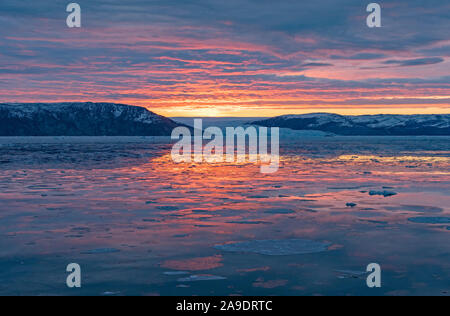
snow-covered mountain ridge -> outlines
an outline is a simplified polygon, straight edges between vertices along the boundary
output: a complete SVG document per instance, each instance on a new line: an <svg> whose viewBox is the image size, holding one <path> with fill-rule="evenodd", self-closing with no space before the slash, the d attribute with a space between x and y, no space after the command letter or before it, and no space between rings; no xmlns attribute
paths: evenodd
<svg viewBox="0 0 450 316"><path fill-rule="evenodd" d="M168 136L178 124L167 118L156 114L142 107L110 103L93 103L89 102L83 103L0 103L0 136Z"/></svg>
<svg viewBox="0 0 450 316"><path fill-rule="evenodd" d="M290 128L296 130L318 130L343 135L397 135L401 136L408 135L423 135L450 136L450 114L416 115L386 115L382 114L378 115L347 116L327 113L312 113L301 115L286 115L258 121L254 122L254 124L271 127L275 127Z"/></svg>

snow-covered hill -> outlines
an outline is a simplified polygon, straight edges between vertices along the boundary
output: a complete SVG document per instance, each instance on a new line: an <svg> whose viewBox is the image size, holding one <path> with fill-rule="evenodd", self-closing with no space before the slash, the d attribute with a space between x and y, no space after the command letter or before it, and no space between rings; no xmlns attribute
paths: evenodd
<svg viewBox="0 0 450 316"><path fill-rule="evenodd" d="M36 103L12 104L0 104L0 136L165 136L170 135L173 129L179 125L173 121L149 111L145 108L120 104L106 103L56 103L52 104Z"/></svg>
<svg viewBox="0 0 450 316"><path fill-rule="evenodd" d="M253 124L264 126L273 127L289 128L295 130L316 130L333 133L340 135L387 135L397 136L413 135L411 136L423 135L450 136L450 114L434 115L375 115L353 116L347 116L325 113L313 113L302 115L287 115L254 122Z"/></svg>

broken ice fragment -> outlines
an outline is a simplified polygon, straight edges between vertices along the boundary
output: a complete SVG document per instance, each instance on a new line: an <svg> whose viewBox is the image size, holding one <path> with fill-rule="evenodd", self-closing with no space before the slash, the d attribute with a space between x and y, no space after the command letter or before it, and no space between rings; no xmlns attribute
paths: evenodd
<svg viewBox="0 0 450 316"><path fill-rule="evenodd" d="M398 194L397 193L392 191L371 191L370 190L369 195L373 196L378 195L386 197L394 196Z"/></svg>
<svg viewBox="0 0 450 316"><path fill-rule="evenodd" d="M233 252L238 252L255 253L264 255L275 256L309 254L323 252L327 250L329 245L331 244L301 239L290 239L286 240L258 240L220 245L216 245L214 248L222 251Z"/></svg>

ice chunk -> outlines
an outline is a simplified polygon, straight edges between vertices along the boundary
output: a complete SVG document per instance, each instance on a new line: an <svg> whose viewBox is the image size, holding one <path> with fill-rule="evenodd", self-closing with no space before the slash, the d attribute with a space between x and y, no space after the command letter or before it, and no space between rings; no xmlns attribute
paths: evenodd
<svg viewBox="0 0 450 316"><path fill-rule="evenodd" d="M412 217L414 218L409 218L408 220L415 223L432 224L450 224L450 217Z"/></svg>
<svg viewBox="0 0 450 316"><path fill-rule="evenodd" d="M223 251L232 252L241 252L254 253L272 256L295 255L317 253L328 250L329 244L315 241L300 239L289 239L285 240L258 240L220 245L217 245L213 248Z"/></svg>
<svg viewBox="0 0 450 316"><path fill-rule="evenodd" d="M227 279L225 277L210 275L191 275L191 276L184 278L182 278L178 279L178 282L189 282L208 281L223 280Z"/></svg>
<svg viewBox="0 0 450 316"><path fill-rule="evenodd" d="M370 190L369 195L373 196L378 195L386 197L394 196L398 194L397 193L392 191L388 191L384 190L385 191L371 191Z"/></svg>

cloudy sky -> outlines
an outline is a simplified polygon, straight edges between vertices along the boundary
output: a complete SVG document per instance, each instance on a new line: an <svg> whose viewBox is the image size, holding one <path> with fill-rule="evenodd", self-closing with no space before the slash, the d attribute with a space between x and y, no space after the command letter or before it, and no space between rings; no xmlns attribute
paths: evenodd
<svg viewBox="0 0 450 316"><path fill-rule="evenodd" d="M68 0L2 0L0 6L0 102L108 101L144 106L160 114L172 116L265 116L323 111L347 114L376 113L450 113L450 2L446 0L378 0L382 7L382 28L371 29L366 26L366 7L371 1L355 0L78 0L82 10L82 28L71 29L66 26Z"/></svg>

